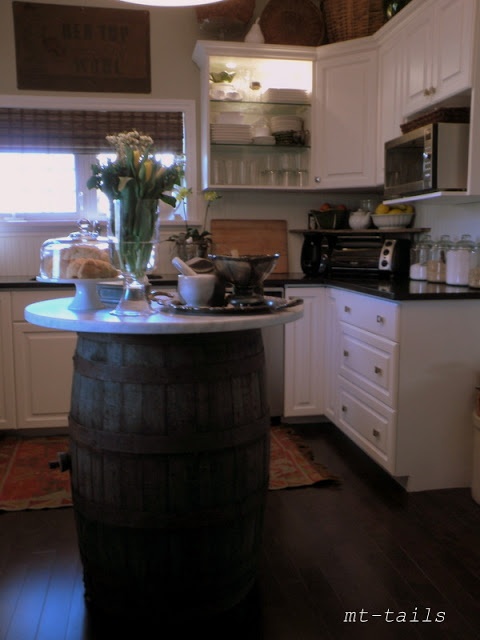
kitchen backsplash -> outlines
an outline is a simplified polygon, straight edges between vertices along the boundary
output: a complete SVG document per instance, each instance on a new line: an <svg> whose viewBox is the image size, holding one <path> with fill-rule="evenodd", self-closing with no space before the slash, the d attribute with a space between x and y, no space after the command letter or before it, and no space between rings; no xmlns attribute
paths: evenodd
<svg viewBox="0 0 480 640"><path fill-rule="evenodd" d="M289 229L306 228L308 211L319 206L322 202L343 203L353 210L357 208L361 199L371 197L380 201L378 194L328 194L324 193L312 194L261 192L238 192L234 193L223 192L222 197L211 211L211 217L231 219L286 219ZM27 223L0 223L0 276L36 275L38 271L40 248L45 239L66 235L74 230L74 225L57 226L48 228L30 225L27 231L23 225ZM430 227L432 236L436 237L442 234L450 234L454 240L464 233L470 233L476 242L480 242L480 201L479 203L460 205L440 205L416 204L416 217L415 226ZM168 274L174 272L171 262L171 243L167 241L169 235L178 231L178 227L163 225L157 263L157 272ZM288 241L290 272L300 272L300 257L303 237L298 234L289 234Z"/></svg>

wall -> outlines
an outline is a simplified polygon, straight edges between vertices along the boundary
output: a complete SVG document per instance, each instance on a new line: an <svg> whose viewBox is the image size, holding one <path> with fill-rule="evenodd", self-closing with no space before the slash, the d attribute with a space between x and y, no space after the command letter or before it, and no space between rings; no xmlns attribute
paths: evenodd
<svg viewBox="0 0 480 640"><path fill-rule="evenodd" d="M178 8L147 8L150 13L152 82L152 92L149 97L171 99L192 99L199 103L199 72L192 60L192 54L196 40L203 38L192 7ZM344 203L353 208L357 207L362 196L353 194L295 194L252 192L231 194L225 193L212 209L211 217L286 219L290 229L306 228L306 213L325 200ZM72 230L55 228L43 229L30 227L27 234L23 233L20 246L10 228L3 225L0 229L0 275L31 275L37 272L38 266L37 256L42 241L49 237L63 235ZM450 233L456 237L463 233L470 233L480 242L480 204L464 206L417 205L417 225L431 226L434 238L441 233ZM15 52L11 1L1 0L0 5L0 106L2 95L27 94L16 89ZM47 0L51 4L129 8L143 8L110 0ZM289 233L289 247L290 267L291 271L300 271L301 236ZM159 270L171 273L169 250L170 244L162 241ZM254 18L260 14L267 0L258 0ZM80 106L82 96L96 96L91 94L68 92L68 96L78 96ZM172 231L165 227L163 231L163 239ZM53 95L49 92L34 92L38 95ZM135 95L128 94L129 99Z"/></svg>

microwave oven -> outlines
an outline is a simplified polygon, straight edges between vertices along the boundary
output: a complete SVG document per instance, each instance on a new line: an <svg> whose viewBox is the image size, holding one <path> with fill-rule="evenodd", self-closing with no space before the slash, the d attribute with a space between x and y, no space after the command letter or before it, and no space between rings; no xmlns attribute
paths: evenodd
<svg viewBox="0 0 480 640"><path fill-rule="evenodd" d="M469 131L469 123L432 123L409 132L385 143L385 162L384 197L390 199L424 194L440 191L467 191Z"/></svg>

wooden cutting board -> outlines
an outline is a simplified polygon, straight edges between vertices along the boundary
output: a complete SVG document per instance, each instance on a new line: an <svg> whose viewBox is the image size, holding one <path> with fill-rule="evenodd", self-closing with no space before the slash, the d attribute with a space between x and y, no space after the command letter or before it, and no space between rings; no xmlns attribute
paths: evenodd
<svg viewBox="0 0 480 640"><path fill-rule="evenodd" d="M210 225L215 253L230 255L233 249L238 251L239 255L251 255L281 253L275 269L275 273L288 273L288 245L287 224L286 220L240 220L212 219Z"/></svg>

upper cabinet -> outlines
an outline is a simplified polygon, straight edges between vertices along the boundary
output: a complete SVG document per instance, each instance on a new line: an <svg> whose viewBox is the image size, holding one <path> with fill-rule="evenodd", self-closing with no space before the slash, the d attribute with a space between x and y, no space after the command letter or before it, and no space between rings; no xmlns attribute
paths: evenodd
<svg viewBox="0 0 480 640"><path fill-rule="evenodd" d="M384 143L401 135L400 125L403 121L405 99L404 80L404 64L405 54L404 41L402 35L393 35L380 44L378 55L378 87L377 91L378 99L377 144L376 182L380 185L384 183Z"/></svg>
<svg viewBox="0 0 480 640"><path fill-rule="evenodd" d="M480 194L480 148L474 143L480 135L480 103L471 89L480 85L480 65L474 65L480 34L475 35L478 21L477 0L413 0L373 36L314 47L291 46L215 41L198 41L192 57L200 69L201 91L201 163L203 188L309 190L376 188L383 184L384 142L401 134L400 124L439 106L471 106L468 196Z"/></svg>
<svg viewBox="0 0 480 640"><path fill-rule="evenodd" d="M317 126L313 145L315 181L320 189L369 187L375 184L376 137L377 117L377 46L369 39L359 39L319 48L315 74L316 82L314 92L316 102Z"/></svg>
<svg viewBox="0 0 480 640"><path fill-rule="evenodd" d="M312 183L312 84L315 49L311 47L268 45L252 45L243 43L199 41L192 56L201 71L201 110L202 188L304 189Z"/></svg>
<svg viewBox="0 0 480 640"><path fill-rule="evenodd" d="M472 87L475 0L436 0L422 5L402 27L405 55L405 96L404 115L407 116L430 107Z"/></svg>

